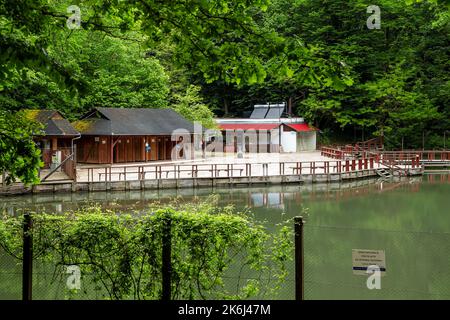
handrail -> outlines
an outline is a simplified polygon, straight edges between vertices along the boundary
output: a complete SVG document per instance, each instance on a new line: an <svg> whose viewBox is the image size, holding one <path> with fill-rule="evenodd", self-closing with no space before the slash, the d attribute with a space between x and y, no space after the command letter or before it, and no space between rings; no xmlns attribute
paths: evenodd
<svg viewBox="0 0 450 320"><path fill-rule="evenodd" d="M321 155L327 157L344 160L347 157L354 160L373 158L378 165L388 167L391 171L395 171L402 175L408 175L410 169L423 168L423 160L425 154L428 159L443 159L445 160L450 159L450 152L444 151L433 151L429 152L425 151L420 152L415 150L407 152L399 151L362 150L358 150L358 148L351 145L348 145L336 148L326 147L321 147ZM436 155L441 155L437 157Z"/></svg>
<svg viewBox="0 0 450 320"><path fill-rule="evenodd" d="M70 160L73 160L74 153L73 153L68 156L55 168L48 173L41 181L41 182L45 182L48 177L49 177L60 168L67 162Z"/></svg>
<svg viewBox="0 0 450 320"><path fill-rule="evenodd" d="M262 162L223 163L203 164L205 163L185 164L170 164L121 166L85 167L77 170L79 171L87 170L88 182L136 181L170 179L191 178L212 178L257 177L280 176L310 174L313 175L325 175L346 173L350 172L375 169L377 163L373 157L359 160L311 161Z"/></svg>

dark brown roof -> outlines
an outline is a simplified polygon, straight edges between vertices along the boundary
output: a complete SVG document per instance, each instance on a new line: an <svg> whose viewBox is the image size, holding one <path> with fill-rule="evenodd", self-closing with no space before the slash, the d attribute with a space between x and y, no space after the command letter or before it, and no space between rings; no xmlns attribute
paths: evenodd
<svg viewBox="0 0 450 320"><path fill-rule="evenodd" d="M80 120L73 123L74 127L81 132L82 135L171 135L175 130L180 129L186 130L190 133L194 133L194 125L172 109L133 108L96 108L83 116Z"/></svg>
<svg viewBox="0 0 450 320"><path fill-rule="evenodd" d="M75 130L68 120L63 117L61 113L55 110L40 110L28 109L23 111L24 116L30 120L35 121L42 124L44 128L45 135L50 136L75 136L79 135L79 132Z"/></svg>

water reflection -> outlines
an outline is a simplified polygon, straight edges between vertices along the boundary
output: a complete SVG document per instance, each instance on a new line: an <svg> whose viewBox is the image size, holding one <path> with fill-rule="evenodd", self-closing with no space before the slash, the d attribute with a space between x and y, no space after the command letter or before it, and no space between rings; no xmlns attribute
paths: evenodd
<svg viewBox="0 0 450 320"><path fill-rule="evenodd" d="M381 193L388 193L397 190L414 193L419 192L423 183L429 184L447 184L450 180L450 174L439 174L437 175L426 175L422 177L406 178L390 181L384 181L377 179L364 180L340 183L273 186L265 187L239 188L156 190L116 192L73 193L69 194L49 194L29 195L14 197L5 197L0 199L0 211L12 215L21 213L25 210L60 214L66 211L76 209L94 203L99 203L105 208L122 211L131 209L136 210L145 209L152 201L168 202L172 199L180 197L185 201L190 201L196 198L205 198L214 193L219 195L219 204L233 204L237 207L264 208L273 209L279 211L287 211L291 205L299 206L306 202L325 201L340 201L351 198L360 197Z"/></svg>
<svg viewBox="0 0 450 320"><path fill-rule="evenodd" d="M448 213L448 196L450 192L450 174L436 174L391 181L364 180L335 184L293 185L268 187L209 189L190 189L155 191L70 194L29 196L1 198L0 210L9 214L18 214L24 210L55 212L59 213L95 202L106 208L125 211L145 209L148 204L155 200L166 202L176 197L182 197L183 201L189 201L195 198L205 198L214 192L219 195L219 205L233 204L238 208L250 207L257 218L265 223L269 232L275 232L278 223L304 212L303 208L308 208L304 230L305 299L450 299L450 219ZM365 277L352 275L352 249L365 249L382 250L386 252L387 275L383 277L381 290L367 290ZM279 296L273 298L294 299L294 263L287 265L288 279L283 285ZM21 297L18 290L16 296Z"/></svg>

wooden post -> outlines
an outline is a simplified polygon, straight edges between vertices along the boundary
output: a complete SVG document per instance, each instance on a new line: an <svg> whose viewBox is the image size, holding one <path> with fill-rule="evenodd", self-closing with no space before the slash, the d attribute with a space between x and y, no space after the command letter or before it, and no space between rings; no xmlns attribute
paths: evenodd
<svg viewBox="0 0 450 320"><path fill-rule="evenodd" d="M304 300L304 257L303 234L303 226L304 224L303 217L294 217L295 246L295 294L296 300Z"/></svg>
<svg viewBox="0 0 450 320"><path fill-rule="evenodd" d="M74 144L72 159L73 165L73 178L74 182L77 182L77 146L78 145Z"/></svg>
<svg viewBox="0 0 450 320"><path fill-rule="evenodd" d="M52 147L52 151L57 151L58 149L58 139L56 137L52 137L52 141L51 143Z"/></svg>
<svg viewBox="0 0 450 320"><path fill-rule="evenodd" d="M112 135L110 138L109 136L110 144L110 164L113 164L114 156L114 140Z"/></svg>
<svg viewBox="0 0 450 320"><path fill-rule="evenodd" d="M171 273L172 269L171 262L171 216L167 213L163 220L162 239L162 291L161 300L166 301L171 300Z"/></svg>
<svg viewBox="0 0 450 320"><path fill-rule="evenodd" d="M32 236L31 232L32 226L32 221L31 217L29 213L24 213L23 232L23 259L22 282L22 300L27 301L32 300L32 247Z"/></svg>

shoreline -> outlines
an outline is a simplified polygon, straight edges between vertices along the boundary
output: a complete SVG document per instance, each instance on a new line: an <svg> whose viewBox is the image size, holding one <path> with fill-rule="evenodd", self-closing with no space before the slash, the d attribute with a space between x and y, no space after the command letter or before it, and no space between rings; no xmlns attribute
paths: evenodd
<svg viewBox="0 0 450 320"><path fill-rule="evenodd" d="M16 196L34 194L44 194L90 192L127 191L161 190L180 189L222 188L243 187L249 187L263 185L286 185L342 182L355 180L380 178L375 169L364 169L347 172L335 173L328 173L281 175L257 176L227 177L211 177L154 179L144 180L118 181L104 182L105 181L91 182L75 182L71 181L63 182L50 182L41 184L26 188L22 185L14 185L0 188L0 197ZM410 171L410 176L419 176L424 174L423 170L418 169L414 171Z"/></svg>

